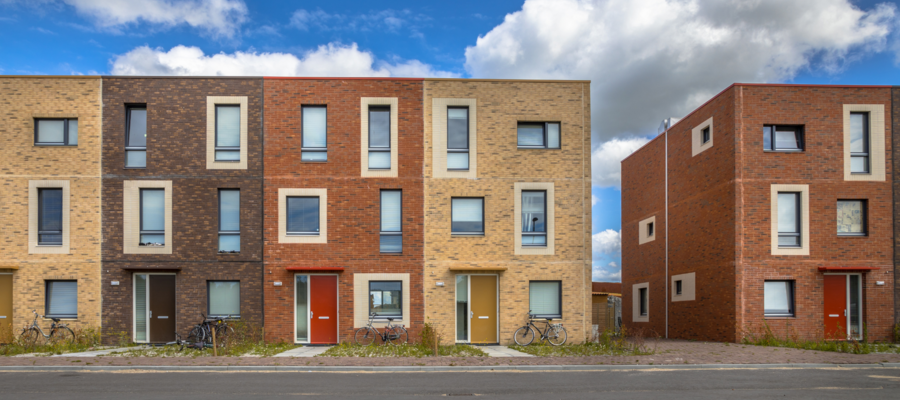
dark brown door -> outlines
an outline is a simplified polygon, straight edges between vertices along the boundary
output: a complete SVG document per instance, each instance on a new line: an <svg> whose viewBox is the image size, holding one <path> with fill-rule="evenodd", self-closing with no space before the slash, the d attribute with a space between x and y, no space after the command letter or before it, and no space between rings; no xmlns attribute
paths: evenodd
<svg viewBox="0 0 900 400"><path fill-rule="evenodd" d="M149 322L150 342L158 343L174 341L176 325L175 316L175 275L150 275L149 286L150 290L149 297L149 305L150 315Z"/></svg>

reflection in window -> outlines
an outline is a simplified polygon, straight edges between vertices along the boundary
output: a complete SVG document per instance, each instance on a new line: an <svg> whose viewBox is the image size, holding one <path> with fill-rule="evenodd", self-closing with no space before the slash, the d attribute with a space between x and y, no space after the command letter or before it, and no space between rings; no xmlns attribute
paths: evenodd
<svg viewBox="0 0 900 400"><path fill-rule="evenodd" d="M546 246L547 242L546 212L546 191L522 191L522 221L522 245L527 246Z"/></svg>
<svg viewBox="0 0 900 400"><path fill-rule="evenodd" d="M369 281L369 311L379 317L393 317L402 318L402 281Z"/></svg>

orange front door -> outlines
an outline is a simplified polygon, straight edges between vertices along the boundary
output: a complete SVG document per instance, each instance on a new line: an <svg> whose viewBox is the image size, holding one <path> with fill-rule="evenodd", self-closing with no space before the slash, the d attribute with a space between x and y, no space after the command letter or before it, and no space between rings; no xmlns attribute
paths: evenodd
<svg viewBox="0 0 900 400"><path fill-rule="evenodd" d="M333 344L338 342L338 301L337 276L331 275L309 275L310 303L310 343L321 344Z"/></svg>
<svg viewBox="0 0 900 400"><path fill-rule="evenodd" d="M832 339L845 340L847 336L846 316L847 298L846 290L847 286L847 275L824 275L824 330L826 339Z"/></svg>

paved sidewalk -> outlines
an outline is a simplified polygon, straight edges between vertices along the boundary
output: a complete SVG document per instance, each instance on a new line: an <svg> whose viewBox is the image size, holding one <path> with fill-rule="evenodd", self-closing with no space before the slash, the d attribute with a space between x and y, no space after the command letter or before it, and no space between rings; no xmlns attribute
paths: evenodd
<svg viewBox="0 0 900 400"><path fill-rule="evenodd" d="M488 356L493 357L534 357L533 355L517 351L509 348L510 347L499 345L494 345L490 346L478 346L476 347L488 354Z"/></svg>
<svg viewBox="0 0 900 400"><path fill-rule="evenodd" d="M141 346L132 347L110 348L91 351L75 353L67 353L58 355L54 355L50 357L92 357L96 356L107 355L116 352L123 352L131 350L137 350L145 347Z"/></svg>
<svg viewBox="0 0 900 400"><path fill-rule="evenodd" d="M333 346L303 346L293 349L275 355L272 357L314 357L318 355L323 353Z"/></svg>

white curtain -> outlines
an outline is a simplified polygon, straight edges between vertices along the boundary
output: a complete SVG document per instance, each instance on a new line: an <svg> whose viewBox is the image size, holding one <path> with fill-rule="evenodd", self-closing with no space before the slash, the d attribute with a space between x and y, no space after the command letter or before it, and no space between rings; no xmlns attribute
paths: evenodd
<svg viewBox="0 0 900 400"><path fill-rule="evenodd" d="M530 309L534 315L561 315L560 300L560 282L530 282Z"/></svg>
<svg viewBox="0 0 900 400"><path fill-rule="evenodd" d="M73 281L50 281L47 287L47 297L48 305L47 314L53 316L77 317L77 282Z"/></svg>
<svg viewBox="0 0 900 400"><path fill-rule="evenodd" d="M209 314L212 316L223 316L227 315L240 316L240 286L239 282L233 281L214 281L209 283Z"/></svg>

